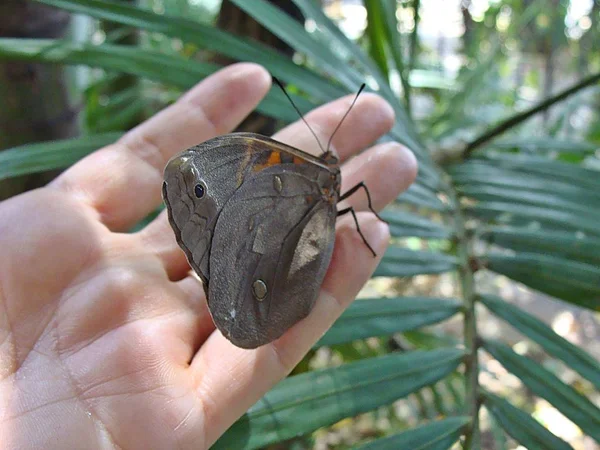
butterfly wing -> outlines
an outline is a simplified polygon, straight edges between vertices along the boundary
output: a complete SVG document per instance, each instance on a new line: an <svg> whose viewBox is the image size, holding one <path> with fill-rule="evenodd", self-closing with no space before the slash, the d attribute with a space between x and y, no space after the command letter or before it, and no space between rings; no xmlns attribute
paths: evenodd
<svg viewBox="0 0 600 450"><path fill-rule="evenodd" d="M223 206L243 182L246 177L267 161L272 150L264 145L255 145L257 135L246 133L234 133L214 138L178 154L169 161L164 171L163 198L167 206L169 219L178 243L185 253L191 266L202 279L206 288L210 276L209 257L216 221ZM196 192L197 186L201 186L203 196L199 197Z"/></svg>
<svg viewBox="0 0 600 450"><path fill-rule="evenodd" d="M264 170L244 183L225 204L217 221L210 258L211 276L208 288L209 309L217 326L226 337L239 347L254 348L272 341L280 336L291 326L308 315L316 299L331 258L335 236L336 206L322 197L322 187L314 177L315 168L307 173L286 171L281 167L275 166Z"/></svg>

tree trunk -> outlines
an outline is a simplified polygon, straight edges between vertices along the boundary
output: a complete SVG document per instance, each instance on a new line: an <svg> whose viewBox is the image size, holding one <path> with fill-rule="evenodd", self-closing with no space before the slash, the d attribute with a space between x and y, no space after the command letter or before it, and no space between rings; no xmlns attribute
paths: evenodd
<svg viewBox="0 0 600 450"><path fill-rule="evenodd" d="M0 67L0 97L2 104L0 108L0 150L32 142L61 139L73 137L79 133L77 108L73 103L68 88L66 72L62 67L24 62L1 62ZM70 23L70 16L66 12L26 0L3 0L0 4L0 37L45 38L61 38L66 34ZM26 190L41 186L47 183L56 173L25 176L0 182L0 200L10 197Z"/></svg>

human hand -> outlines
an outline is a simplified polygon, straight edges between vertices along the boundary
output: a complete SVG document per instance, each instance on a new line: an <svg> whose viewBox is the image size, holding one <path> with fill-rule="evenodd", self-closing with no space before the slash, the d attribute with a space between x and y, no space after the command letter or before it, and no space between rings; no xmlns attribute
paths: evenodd
<svg viewBox="0 0 600 450"><path fill-rule="evenodd" d="M86 157L44 188L17 196L0 204L0 442L8 448L117 448L126 449L207 448L244 412L278 381L283 379L353 299L374 270L389 241L388 227L369 212L357 213L362 232L379 256L375 259L358 234L350 216L338 219L334 254L313 312L274 342L250 351L234 347L213 327L201 284L193 277L164 212L145 228L134 234L123 233L160 204L163 167L172 155L214 136L229 132L255 107L271 85L267 71L253 64L235 64L204 80L174 104L135 129L115 143ZM344 163L342 192L363 180L368 185L376 209L381 209L413 181L417 171L413 154L397 144L380 144L358 154L392 127L393 110L380 98L369 93L360 97L332 144ZM319 108L305 116L321 140L326 142L354 96L348 96ZM298 121L277 133L273 138L315 154L320 151L305 124ZM348 201L359 211L366 211L366 197L357 194Z"/></svg>

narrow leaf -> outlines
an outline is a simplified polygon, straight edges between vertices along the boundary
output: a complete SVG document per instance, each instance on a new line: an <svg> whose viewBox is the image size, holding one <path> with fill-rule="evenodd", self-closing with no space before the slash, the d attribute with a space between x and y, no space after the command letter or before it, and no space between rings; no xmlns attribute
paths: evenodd
<svg viewBox="0 0 600 450"><path fill-rule="evenodd" d="M460 191L465 188L490 188L519 190L523 192L552 194L575 202L600 204L600 192L592 190L583 185L565 181L559 181L553 176L537 173L526 173L499 167L495 167L485 164L473 164L468 163L452 167L450 171L453 177L453 181L457 184Z"/></svg>
<svg viewBox="0 0 600 450"><path fill-rule="evenodd" d="M405 102L405 106L409 115L411 108L410 100L411 96L411 85L409 81L414 81L410 71L406 70L402 50L401 35L398 28L397 11L398 5L396 0L383 0L380 1L385 29L385 34L397 75L399 76L403 91ZM440 77L435 77L432 71L421 71L416 74L418 79L420 76L420 84L422 88L427 75L430 75L427 81L430 88L434 77L439 81Z"/></svg>
<svg viewBox="0 0 600 450"><path fill-rule="evenodd" d="M366 73L370 73L376 80L379 85L383 87L387 87L387 81L378 70L371 59L366 54L361 47L351 40L326 16L320 3L314 0L292 0L297 7L300 8L305 17L314 20L318 27L326 33L331 43L337 48L343 49L343 52L349 57L355 60L355 64L361 68Z"/></svg>
<svg viewBox="0 0 600 450"><path fill-rule="evenodd" d="M24 39L2 38L0 42L0 59L4 60L13 59L54 63L83 64L137 75L160 81L168 82L176 86L185 88L190 87L199 80L216 71L219 67L213 64L200 62L124 45L113 45L109 44L95 45L65 40L37 39ZM173 70L165 71L163 67L169 67Z"/></svg>
<svg viewBox="0 0 600 450"><path fill-rule="evenodd" d="M557 190L553 192L534 192L516 187L502 187L475 185L463 186L459 188L461 194L476 200L487 201L510 202L514 204L527 205L531 205L536 207L562 211L588 218L590 220L600 222L600 213L596 208L600 209L600 199L595 196L587 196L583 197L571 194L567 191L563 193ZM587 197L587 201L581 201Z"/></svg>
<svg viewBox="0 0 600 450"><path fill-rule="evenodd" d="M558 377L542 367L538 363L516 353L504 344L486 339L483 347L508 370L520 379L535 394L545 399L594 439L600 443L600 410L585 397L571 387L562 382Z"/></svg>
<svg viewBox="0 0 600 450"><path fill-rule="evenodd" d="M314 40L300 23L275 6L263 0L244 1L238 0L232 0L233 3L282 40L295 49L313 58L316 64L330 74L334 74L338 81L345 85L349 90L356 90L362 83L364 77L342 60L327 47Z"/></svg>
<svg viewBox="0 0 600 450"><path fill-rule="evenodd" d="M591 382L600 391L600 364L589 354L557 334L546 324L514 305L494 296L484 294L481 298L482 303L497 316L503 319L529 338L538 344L549 354L562 361L571 369L577 372L584 378Z"/></svg>
<svg viewBox="0 0 600 450"><path fill-rule="evenodd" d="M24 39L0 39L0 59L12 59L69 64L83 64L136 75L185 89L191 88L197 82L218 70L219 66L132 47L105 44L96 46L68 41ZM297 115L280 89L272 88L256 109L266 115L290 122L297 119ZM299 109L306 111L315 105L301 96L290 94ZM163 68L168 66L171 70L167 71Z"/></svg>
<svg viewBox="0 0 600 450"><path fill-rule="evenodd" d="M418 215L396 209L390 206L379 215L389 224L392 235L398 237L416 237L442 239L448 239L452 234L452 230L437 223Z"/></svg>
<svg viewBox="0 0 600 450"><path fill-rule="evenodd" d="M300 25L277 7L263 0L255 0L251 2L240 0L233 0L235 4L249 14L266 28L298 51L308 55L316 61L317 65L336 78L350 91L355 91L365 80L365 76L354 69L353 65L340 58L339 54L333 51L326 45L317 41ZM414 126L396 97L389 88L387 80L378 76L380 71L376 70L368 74L377 79L380 92L394 108L397 118L392 133L396 139L410 147L424 164L431 164L423 150Z"/></svg>
<svg viewBox="0 0 600 450"><path fill-rule="evenodd" d="M470 417L452 417L422 425L404 432L370 442L357 448L359 450L396 450L400 449L423 450L445 450L451 448L454 443L456 443L462 434L465 427L470 421Z"/></svg>
<svg viewBox="0 0 600 450"><path fill-rule="evenodd" d="M286 82L293 83L306 92L318 97L320 101L328 101L346 94L347 90L305 68L300 67L285 55L257 41L241 38L213 27L198 22L177 17L156 14L148 10L109 0L37 0L35 1L77 13L89 15L98 19L113 21L117 23L163 34L197 45L202 48L212 50L236 60L243 61L252 61L264 65L276 76Z"/></svg>
<svg viewBox="0 0 600 450"><path fill-rule="evenodd" d="M594 265L600 267L600 239L581 236L574 233L534 230L522 227L493 227L482 232L479 236L486 241L493 244L520 252L533 253L538 253L561 257Z"/></svg>
<svg viewBox="0 0 600 450"><path fill-rule="evenodd" d="M415 183L414 183L396 199L400 202L404 202L436 211L445 212L448 208L448 206L444 204L441 200L422 187Z"/></svg>
<svg viewBox="0 0 600 450"><path fill-rule="evenodd" d="M122 133L106 133L65 140L23 145L0 152L0 180L21 175L68 167L83 157L92 152L119 139Z"/></svg>
<svg viewBox="0 0 600 450"><path fill-rule="evenodd" d="M481 155L481 159L474 159L475 162L483 161L485 164L498 166L522 172L528 174L537 174L546 176L550 179L558 180L577 185L589 187L591 189L600 189L600 171L578 165L568 163L554 160L544 156L539 156L523 154L507 154L502 152L492 151L487 151Z"/></svg>
<svg viewBox="0 0 600 450"><path fill-rule="evenodd" d="M319 341L315 346L328 346L352 341L369 337L387 335L402 331L414 329L442 321L456 314L461 309L461 302L454 299L445 299L422 297L405 297L401 298L384 298L357 300L340 316L329 330Z"/></svg>
<svg viewBox="0 0 600 450"><path fill-rule="evenodd" d="M529 449L574 450L569 444L556 436L549 431L527 413L515 407L505 400L493 394L486 392L484 397L486 406L493 416L500 424L506 432L518 442Z"/></svg>
<svg viewBox="0 0 600 450"><path fill-rule="evenodd" d="M369 52L372 58L377 64L380 70L387 76L389 76L388 60L384 45L385 41L386 32L384 28L383 15L380 2L366 2L364 5L367 11L367 24L365 33L368 37L369 47Z"/></svg>
<svg viewBox="0 0 600 450"><path fill-rule="evenodd" d="M410 140L413 144L408 146L416 153L416 155L426 159L429 164L431 163L429 156L420 140L420 138L406 111L402 106L388 84L389 82L378 69L373 62L358 45L349 39L324 13L320 3L313 0L293 0L296 5L302 10L306 17L312 18L320 29L325 30L331 38L336 47L342 49L356 61L353 63L360 67L363 72L367 73L374 78L381 90L382 95L391 103L395 111L398 124L393 131L395 138L400 139L403 134L410 134Z"/></svg>
<svg viewBox="0 0 600 450"><path fill-rule="evenodd" d="M425 352L397 353L347 364L340 367L306 373L285 379L269 392L226 432L212 448L217 449L253 449L288 439L334 423L346 417L351 417L390 403L435 382L449 374L461 363L464 353L456 348Z"/></svg>
<svg viewBox="0 0 600 450"><path fill-rule="evenodd" d="M510 202L492 202L482 201L473 206L469 206L465 208L465 212L478 218L503 224L509 224L517 226L534 225L541 225L546 231L569 231L573 232L580 231L595 237L600 237L600 229L596 221L587 217L571 212L556 210L549 208L518 204Z"/></svg>
<svg viewBox="0 0 600 450"><path fill-rule="evenodd" d="M400 277L412 276L422 274L435 274L447 272L455 269L457 262L455 258L438 252L420 251L415 251L394 246L391 246L386 252L381 262L377 268L373 276Z"/></svg>
<svg viewBox="0 0 600 450"><path fill-rule="evenodd" d="M507 255L493 252L488 254L481 260L485 267L491 270L523 283L533 288L566 301L594 310L600 310L600 267L556 257L532 253L518 253L514 255Z"/></svg>

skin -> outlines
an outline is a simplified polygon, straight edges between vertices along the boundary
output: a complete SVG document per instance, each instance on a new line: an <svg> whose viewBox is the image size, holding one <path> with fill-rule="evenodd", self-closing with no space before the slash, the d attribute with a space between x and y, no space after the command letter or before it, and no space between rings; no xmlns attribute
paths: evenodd
<svg viewBox="0 0 600 450"><path fill-rule="evenodd" d="M0 202L0 440L6 448L39 449L90 448L123 449L208 448L239 416L288 373L350 303L375 269L389 241L388 226L366 210L365 193L357 194L339 208L352 204L357 210L362 232L379 256L375 259L361 240L350 216L338 219L334 255L314 310L276 342L250 351L232 346L213 326L200 283L192 274L163 213L139 233L124 233L159 204L163 168L170 157L188 147L233 129L258 103L270 88L270 76L262 67L248 63L230 66L198 84L177 102L127 134L121 140L86 157L46 187ZM410 151L393 142L369 147L392 126L394 119L391 107L377 95L362 94L332 144L343 162L343 192L363 179L368 184L376 209L380 209L408 187L416 175L416 160ZM325 105L305 115L321 140L325 143L353 98L349 96ZM274 138L318 155L318 147L304 124L298 121L276 134Z"/></svg>

